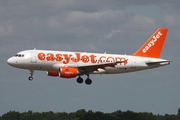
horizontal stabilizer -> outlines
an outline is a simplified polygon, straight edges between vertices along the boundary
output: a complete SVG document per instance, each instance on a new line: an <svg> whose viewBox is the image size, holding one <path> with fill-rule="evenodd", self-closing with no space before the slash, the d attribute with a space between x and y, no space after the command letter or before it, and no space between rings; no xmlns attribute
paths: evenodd
<svg viewBox="0 0 180 120"><path fill-rule="evenodd" d="M154 62L147 62L145 63L149 66L153 66L158 64L159 65L166 65L170 64L171 61L158 61Z"/></svg>

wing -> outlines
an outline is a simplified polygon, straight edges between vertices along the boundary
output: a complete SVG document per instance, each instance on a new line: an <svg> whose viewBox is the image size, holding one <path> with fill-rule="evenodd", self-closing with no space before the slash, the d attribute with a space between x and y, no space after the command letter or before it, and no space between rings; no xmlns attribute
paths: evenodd
<svg viewBox="0 0 180 120"><path fill-rule="evenodd" d="M115 65L119 64L117 63L122 63L125 61L116 61L116 62L102 63L95 64L85 65L79 65L67 66L69 67L78 68L80 72L81 71L83 73L87 72L91 72L98 71L99 68L104 69L106 68L104 67L113 67L114 69Z"/></svg>
<svg viewBox="0 0 180 120"><path fill-rule="evenodd" d="M87 71L91 72L89 71L95 71L99 69L99 68L104 69L106 68L104 67L115 67L115 65L117 65L119 63L124 63L124 61L117 61L115 62L102 63L92 64L86 64L88 65L84 64L82 65L72 64L64 65L63 67L77 68L81 70L82 72L82 70ZM54 64L53 66L54 68L58 68L58 70L60 66L61 68L62 64Z"/></svg>
<svg viewBox="0 0 180 120"><path fill-rule="evenodd" d="M82 65L68 65L68 67L73 67L77 68L86 67L104 67L102 66L107 67L109 67L107 66L112 67L118 64L118 63L122 63L125 61L117 61L115 62L101 63L96 64Z"/></svg>

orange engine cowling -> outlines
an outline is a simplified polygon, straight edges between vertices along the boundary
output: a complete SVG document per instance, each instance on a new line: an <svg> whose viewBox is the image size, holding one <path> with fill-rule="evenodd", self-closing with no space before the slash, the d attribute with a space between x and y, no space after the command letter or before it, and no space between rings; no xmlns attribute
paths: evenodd
<svg viewBox="0 0 180 120"><path fill-rule="evenodd" d="M65 78L72 78L76 77L79 73L78 69L76 68L75 68L61 67L60 70L60 77Z"/></svg>
<svg viewBox="0 0 180 120"><path fill-rule="evenodd" d="M47 75L50 76L56 76L54 77L59 76L59 71L53 70L49 70L51 71L47 71Z"/></svg>

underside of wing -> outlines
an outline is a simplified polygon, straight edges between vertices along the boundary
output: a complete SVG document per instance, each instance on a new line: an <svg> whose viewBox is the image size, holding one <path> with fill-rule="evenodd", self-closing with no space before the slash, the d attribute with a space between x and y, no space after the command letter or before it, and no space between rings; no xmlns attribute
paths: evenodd
<svg viewBox="0 0 180 120"><path fill-rule="evenodd" d="M125 61L118 61L114 62L103 63L93 64L86 64L78 65L80 64L76 65L78 64L72 64L64 65L63 67L75 68L78 68L79 70L88 71L97 71L99 68L104 69L106 68L104 67L115 67L115 65L123 63ZM55 68L58 69L60 68L58 67L62 67L60 64L56 64L52 66Z"/></svg>
<svg viewBox="0 0 180 120"><path fill-rule="evenodd" d="M94 64L84 65L68 65L68 67L82 68L93 68L91 69L95 70L99 68L105 69L103 68L108 67L115 67L115 65L117 65L119 63L123 63L123 61L115 61L117 62L103 63Z"/></svg>

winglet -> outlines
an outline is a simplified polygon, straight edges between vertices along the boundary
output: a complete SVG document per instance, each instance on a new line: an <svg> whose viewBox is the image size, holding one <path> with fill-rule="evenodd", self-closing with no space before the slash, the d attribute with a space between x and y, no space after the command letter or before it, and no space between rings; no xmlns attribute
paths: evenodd
<svg viewBox="0 0 180 120"><path fill-rule="evenodd" d="M169 28L159 28L148 40L144 43L138 51L131 55L135 56L150 57L155 58L159 58L164 44L166 36L168 29Z"/></svg>

